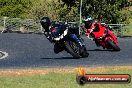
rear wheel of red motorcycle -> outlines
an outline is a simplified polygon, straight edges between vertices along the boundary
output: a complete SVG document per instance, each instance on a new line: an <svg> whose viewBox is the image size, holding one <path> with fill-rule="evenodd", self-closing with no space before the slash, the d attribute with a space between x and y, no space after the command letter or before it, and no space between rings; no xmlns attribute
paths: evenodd
<svg viewBox="0 0 132 88"><path fill-rule="evenodd" d="M110 39L107 40L107 41L110 47L115 51L120 51L120 48Z"/></svg>

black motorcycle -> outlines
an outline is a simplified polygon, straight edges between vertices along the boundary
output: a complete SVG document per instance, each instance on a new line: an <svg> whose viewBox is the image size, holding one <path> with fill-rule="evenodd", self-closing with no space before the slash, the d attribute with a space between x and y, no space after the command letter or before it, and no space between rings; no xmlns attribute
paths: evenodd
<svg viewBox="0 0 132 88"><path fill-rule="evenodd" d="M62 49L66 51L71 54L74 58L81 58L88 57L89 54L86 49L85 44L84 44L82 39L79 35L77 31L78 31L78 27L75 28L71 27L67 24L67 25L63 23L58 23L60 24L54 24L51 29L51 34L53 35L53 39L57 45L61 47L59 48Z"/></svg>

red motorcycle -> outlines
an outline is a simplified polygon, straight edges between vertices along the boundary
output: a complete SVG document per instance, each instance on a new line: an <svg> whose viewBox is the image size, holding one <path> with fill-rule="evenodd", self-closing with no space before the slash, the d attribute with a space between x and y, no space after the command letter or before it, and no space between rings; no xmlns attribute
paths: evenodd
<svg viewBox="0 0 132 88"><path fill-rule="evenodd" d="M84 29L85 29L86 36L90 38L91 37L95 42L98 47L101 46L105 49L105 48L108 49L113 49L115 51L120 51L120 49L118 45L118 41L116 36L111 30L108 26L102 24L96 21L93 22L92 20L91 23L87 23L86 21L85 25Z"/></svg>

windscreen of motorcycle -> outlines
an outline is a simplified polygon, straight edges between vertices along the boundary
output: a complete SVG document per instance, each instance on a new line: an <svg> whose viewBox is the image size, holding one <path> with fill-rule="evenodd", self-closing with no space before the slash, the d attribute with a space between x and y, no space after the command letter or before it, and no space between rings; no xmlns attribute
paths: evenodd
<svg viewBox="0 0 132 88"><path fill-rule="evenodd" d="M51 31L52 34L54 38L54 40L58 40L63 39L65 35L67 35L68 30L64 24L56 24L52 26Z"/></svg>

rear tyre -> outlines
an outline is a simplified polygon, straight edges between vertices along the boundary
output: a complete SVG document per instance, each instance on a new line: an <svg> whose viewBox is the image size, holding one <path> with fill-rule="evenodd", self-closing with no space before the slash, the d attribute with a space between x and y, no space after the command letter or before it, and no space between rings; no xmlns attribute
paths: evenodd
<svg viewBox="0 0 132 88"><path fill-rule="evenodd" d="M110 39L107 40L107 41L110 47L115 51L120 51L120 48Z"/></svg>

